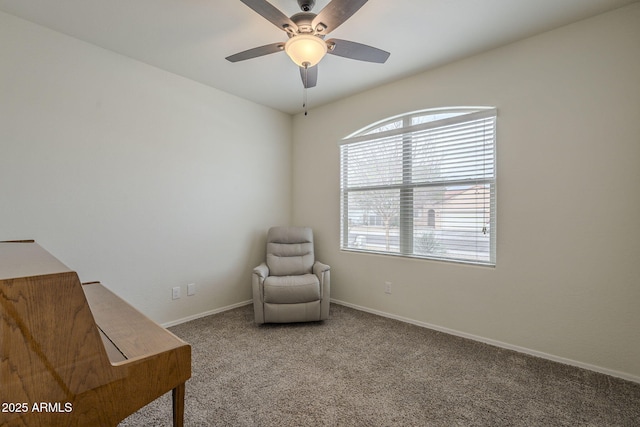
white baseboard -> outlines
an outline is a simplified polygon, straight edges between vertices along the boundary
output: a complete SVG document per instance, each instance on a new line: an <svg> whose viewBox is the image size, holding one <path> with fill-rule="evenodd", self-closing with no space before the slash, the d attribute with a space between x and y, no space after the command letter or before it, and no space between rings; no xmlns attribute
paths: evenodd
<svg viewBox="0 0 640 427"><path fill-rule="evenodd" d="M331 302L358 310L412 324L456 336L481 342L498 347L526 354L564 364L581 368L638 383L640 383L640 377L623 372L613 370L597 366L538 351L471 334L466 333L400 316L360 306L331 298Z"/></svg>
<svg viewBox="0 0 640 427"><path fill-rule="evenodd" d="M254 303L253 300L249 300L223 307L200 313L180 319L161 324L165 328L178 325L189 321L215 314L230 310Z"/></svg>

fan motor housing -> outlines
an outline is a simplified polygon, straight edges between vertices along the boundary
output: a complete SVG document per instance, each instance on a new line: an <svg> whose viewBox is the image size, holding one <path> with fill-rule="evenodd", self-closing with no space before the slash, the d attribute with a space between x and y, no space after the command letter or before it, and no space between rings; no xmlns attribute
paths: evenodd
<svg viewBox="0 0 640 427"><path fill-rule="evenodd" d="M298 28L299 33L313 33L312 21L317 16L313 13L304 12L300 12L293 15L290 19L295 23Z"/></svg>
<svg viewBox="0 0 640 427"><path fill-rule="evenodd" d="M313 8L315 4L315 0L297 0L298 4L302 11L307 12L311 11Z"/></svg>

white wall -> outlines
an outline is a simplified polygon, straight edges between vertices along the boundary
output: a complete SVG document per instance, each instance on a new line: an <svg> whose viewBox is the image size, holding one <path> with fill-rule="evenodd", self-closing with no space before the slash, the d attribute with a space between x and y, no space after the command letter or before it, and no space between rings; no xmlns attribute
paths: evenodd
<svg viewBox="0 0 640 427"><path fill-rule="evenodd" d="M291 214L291 117L96 47L0 12L0 240L33 238L77 273L83 281L98 280L157 321L168 322L250 300L250 270L263 259L266 230L272 224L288 224ZM171 301L171 287L182 286L182 299ZM186 297L186 284L194 282L197 286L197 296Z"/></svg>
<svg viewBox="0 0 640 427"><path fill-rule="evenodd" d="M294 118L293 222L315 228L318 258L332 266L332 297L353 305L537 353L640 381L640 189L640 3L571 25L327 105ZM460 105L485 105L498 107L498 176L497 267L491 268L343 252L339 251L339 140L364 126L390 116L420 109ZM387 296L383 291L384 280L393 282L393 293Z"/></svg>

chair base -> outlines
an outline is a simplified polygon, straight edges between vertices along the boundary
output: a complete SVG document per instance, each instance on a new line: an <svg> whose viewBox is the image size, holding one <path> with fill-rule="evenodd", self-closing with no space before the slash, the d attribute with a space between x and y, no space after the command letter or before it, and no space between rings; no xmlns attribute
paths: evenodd
<svg viewBox="0 0 640 427"><path fill-rule="evenodd" d="M321 300L311 302L291 304L276 304L264 303L261 307L257 307L254 302L254 312L256 315L256 323L290 323L316 321L326 320L328 315L323 317L321 307ZM262 310L263 316L259 315Z"/></svg>

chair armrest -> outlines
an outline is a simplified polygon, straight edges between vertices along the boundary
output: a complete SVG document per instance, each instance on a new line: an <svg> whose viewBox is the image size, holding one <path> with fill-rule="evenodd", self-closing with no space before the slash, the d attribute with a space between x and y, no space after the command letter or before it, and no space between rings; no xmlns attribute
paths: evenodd
<svg viewBox="0 0 640 427"><path fill-rule="evenodd" d="M253 269L253 273L263 280L269 275L269 269L265 262L263 263Z"/></svg>
<svg viewBox="0 0 640 427"><path fill-rule="evenodd" d="M330 270L330 266L329 266L318 261L315 261L313 267L313 273L318 276L322 275L322 273L323 273Z"/></svg>
<svg viewBox="0 0 640 427"><path fill-rule="evenodd" d="M325 320L329 318L330 300L330 266L327 265L320 262L316 261L313 266L313 272L318 278L320 285L321 299L320 316L320 320Z"/></svg>
<svg viewBox="0 0 640 427"><path fill-rule="evenodd" d="M265 322L263 304L264 300L263 285L265 280L269 274L269 268L264 262L253 269L252 280L252 288L253 302L255 321L257 324L261 324Z"/></svg>
<svg viewBox="0 0 640 427"><path fill-rule="evenodd" d="M315 261L313 267L312 271L317 277L320 283L320 285L323 290L321 290L322 295L324 295L324 287L328 288L330 279L330 267L327 265L317 261Z"/></svg>

